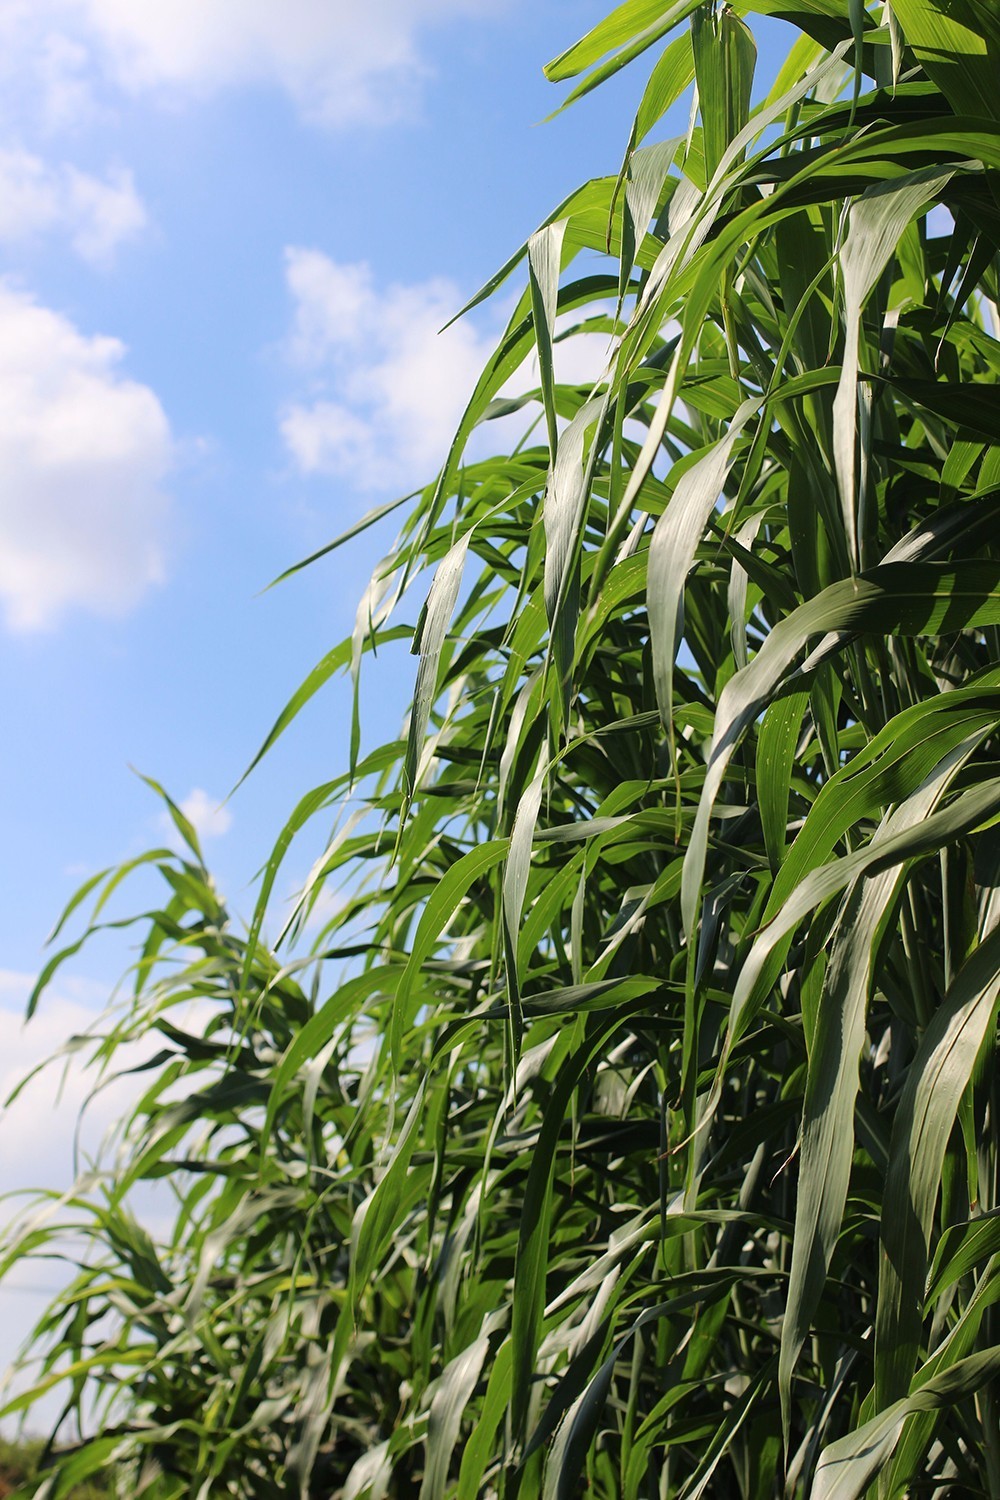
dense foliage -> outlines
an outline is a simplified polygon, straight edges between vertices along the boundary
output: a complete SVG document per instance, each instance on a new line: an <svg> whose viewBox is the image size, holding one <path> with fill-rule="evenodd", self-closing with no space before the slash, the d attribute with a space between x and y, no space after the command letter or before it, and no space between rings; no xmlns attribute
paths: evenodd
<svg viewBox="0 0 1000 1500"><path fill-rule="evenodd" d="M279 719L265 749L337 670L370 671L372 643L408 636L406 601L422 601L412 643L419 660L410 721L398 740L367 751L358 727L350 767L298 802L264 872L255 920L244 934L217 897L193 831L173 808L187 853L147 857L166 885L162 909L143 915L133 994L93 1046L107 1069L130 1037L157 1035L160 1047L115 1170L20 1224L7 1243L9 1261L64 1249L77 1273L44 1321L39 1389L60 1379L85 1439L54 1455L48 1496L115 1464L122 1495L275 1497L645 1497L1000 1495L1000 1099L996 1063L1000 946L1000 89L1000 18L980 0L737 0L629 0L547 70L583 93L651 47L659 48L618 177L592 180L560 206L483 294L526 263L528 282L437 481L408 503L401 534L361 603L355 637L325 657ZM333 828L282 943L267 947L262 925L290 841L320 818ZM517 450L489 461L465 454L472 430L518 403L544 417ZM172 1236L156 1244L128 1208L135 1184L163 1176L177 1193ZM753 12L782 16L793 44L776 80L754 82ZM560 380L561 340L576 329L607 357L593 388ZM347 876L346 895L310 949L301 934L323 887ZM122 872L91 881L67 918L101 920ZM658 123L692 82L697 103L687 135L664 141ZM537 389L511 398L504 384L533 359Z"/></svg>

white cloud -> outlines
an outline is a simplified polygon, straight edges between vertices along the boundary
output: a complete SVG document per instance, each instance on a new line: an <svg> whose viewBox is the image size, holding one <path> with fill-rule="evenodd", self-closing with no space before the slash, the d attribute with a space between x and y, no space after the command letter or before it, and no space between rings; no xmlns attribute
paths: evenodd
<svg viewBox="0 0 1000 1500"><path fill-rule="evenodd" d="M161 486L171 462L173 445L168 420L153 390L119 373L125 347L114 338L84 335L63 315L41 306L24 293L0 281L0 595L9 627L22 631L51 627L68 610L79 606L109 617L124 613L164 576L168 502Z"/></svg>
<svg viewBox="0 0 1000 1500"><path fill-rule="evenodd" d="M315 250L292 249L287 252L287 280L296 306L291 348L297 362L313 379L316 394L289 407L282 422L282 436L303 472L344 475L360 491L413 484L429 480L444 458L458 420L493 342L466 320L438 332L462 304L458 288L441 278L410 286L377 287L368 265L339 265Z"/></svg>
<svg viewBox="0 0 1000 1500"><path fill-rule="evenodd" d="M303 474L323 473L346 478L356 490L411 488L430 480L443 462L460 417L501 330L497 321L484 328L467 317L440 332L465 301L457 287L443 278L417 284L378 286L368 264L339 264L315 249L286 250L286 277L295 307L289 347L291 358L313 386L308 396L288 405L280 425L288 449ZM601 335L573 335L555 343L556 379L587 384L600 378L608 343ZM473 445L473 451L502 451L505 443L518 440L532 416L521 414L495 422ZM537 385L537 369L527 364L508 381L502 394L511 396Z"/></svg>
<svg viewBox="0 0 1000 1500"><path fill-rule="evenodd" d="M87 261L99 264L109 263L121 243L136 236L147 224L147 213L134 185L130 172L112 169L104 180L67 164L52 166L38 156L20 148L0 148L0 241L11 243L28 241L44 233L56 231L67 234L75 250Z"/></svg>
<svg viewBox="0 0 1000 1500"><path fill-rule="evenodd" d="M94 83L106 81L127 93L154 91L170 96L207 95L227 86L270 85L286 90L302 113L321 124L336 126L360 119L383 123L408 112L428 71L419 47L421 33L428 27L462 15L483 17L482 0L368 0L360 6L337 0L175 0L42 0L30 7L22 0L0 0L0 39L15 45L22 77L28 61L48 117L58 123L93 108ZM80 48L88 55L88 65L81 65Z"/></svg>
<svg viewBox="0 0 1000 1500"><path fill-rule="evenodd" d="M193 826L200 839L205 839L221 837L229 831L233 821L231 811L200 787L194 787L191 792L180 804L181 811ZM165 813L162 817L169 819Z"/></svg>

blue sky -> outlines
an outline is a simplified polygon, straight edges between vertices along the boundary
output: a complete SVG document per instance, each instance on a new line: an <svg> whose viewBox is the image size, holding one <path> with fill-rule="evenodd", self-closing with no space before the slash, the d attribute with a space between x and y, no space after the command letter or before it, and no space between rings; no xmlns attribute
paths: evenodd
<svg viewBox="0 0 1000 1500"><path fill-rule="evenodd" d="M295 584L258 598L268 579L384 497L430 476L452 420L498 321L489 311L440 342L433 332L560 197L586 175L615 166L627 126L628 93L617 90L541 129L535 123L558 100L539 64L601 13L601 3L474 4L469 0L386 0L360 8L316 3L170 6L171 22L141 20L155 9L102 0L47 1L25 18L13 3L0 6L21 84L0 141L0 186L12 207L0 224L0 318L16 335L0 379L18 410L0 458L6 496L0 503L1 686L9 717L0 790L7 874L0 924L0 968L30 973L52 914L84 873L142 848L157 832L157 810L127 764L160 778L180 801L200 789L209 804L228 791L283 698L317 657L349 628L355 599L383 535ZM236 802L212 853L230 890L250 877L293 793L342 759L341 714L321 706ZM384 37L401 61L383 66Z"/></svg>
<svg viewBox="0 0 1000 1500"><path fill-rule="evenodd" d="M81 954L26 1033L19 1018L52 919L83 877L164 839L158 806L128 766L159 779L196 816L222 887L238 909L249 909L251 881L296 796L346 763L346 695L333 687L318 700L224 811L216 811L290 692L320 656L351 629L356 600L390 535L388 526L269 594L262 586L375 505L432 477L466 393L502 321L502 299L439 339L436 330L566 193L588 177L618 169L640 81L631 71L544 127L538 123L560 100L540 66L605 14L605 0L254 0L33 0L0 0L0 694L6 710L0 781L3 901L0 905L0 1086L88 1018L129 959L121 940ZM73 1083L59 1112L44 1080L0 1127L0 1188L68 1178L68 1121L83 1094ZM412 659L387 660L364 706L373 741L399 721L411 683Z"/></svg>

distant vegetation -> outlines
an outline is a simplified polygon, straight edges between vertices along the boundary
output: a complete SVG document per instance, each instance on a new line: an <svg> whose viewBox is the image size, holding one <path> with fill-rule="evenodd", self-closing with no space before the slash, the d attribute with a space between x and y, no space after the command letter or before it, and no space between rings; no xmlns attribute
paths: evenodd
<svg viewBox="0 0 1000 1500"><path fill-rule="evenodd" d="M10 1442L0 1439L0 1500L5 1500L23 1486L37 1487L39 1462L45 1446L40 1442ZM107 1486L99 1481L91 1481L76 1487L68 1493L68 1500L101 1500L109 1494Z"/></svg>
<svg viewBox="0 0 1000 1500"><path fill-rule="evenodd" d="M125 1495L541 1500L804 1496L1000 1495L1000 1088L996 1065L1000 938L1000 20L975 0L628 1L547 68L580 95L654 48L619 176L593 179L559 207L484 292L517 275L527 282L438 479L402 506L400 535L361 603L355 637L323 658L272 728L265 751L336 671L380 673L373 647L408 639L418 657L413 708L401 737L372 749L356 724L349 766L297 802L266 866L249 932L219 900L190 824L167 799L186 852L148 854L163 903L138 917L134 990L93 1043L94 1065L113 1070L126 1042L154 1035L159 1048L112 1175L7 1236L10 1262L64 1248L76 1278L45 1316L37 1391L57 1380L92 1440L54 1463L51 1497L112 1471ZM92 879L69 912L38 996L89 928L120 909L124 871ZM516 452L465 461L472 428L512 406L540 419ZM323 849L284 932L272 896L290 844L304 829ZM155 1244L128 1207L135 1185L167 1176L177 1196L172 1235ZM791 48L777 78L756 79L755 12L788 21ZM593 388L561 380L561 340L577 331L607 364ZM685 135L664 140L662 117L695 84L698 108ZM532 407L503 389L518 368L533 371Z"/></svg>

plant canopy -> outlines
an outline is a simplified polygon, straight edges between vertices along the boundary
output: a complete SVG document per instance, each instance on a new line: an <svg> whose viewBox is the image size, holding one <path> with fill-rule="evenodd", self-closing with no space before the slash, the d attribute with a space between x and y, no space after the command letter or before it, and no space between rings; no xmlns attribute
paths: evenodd
<svg viewBox="0 0 1000 1500"><path fill-rule="evenodd" d="M592 179L559 206L474 300L519 276L524 288L436 479L403 503L401 531L362 599L353 638L324 656L274 724L263 754L335 673L379 673L374 646L407 638L417 658L412 706L399 738L369 748L356 709L349 765L296 803L263 871L253 921L243 930L217 895L191 825L167 798L185 850L146 855L164 896L142 915L130 990L86 1044L105 1075L137 1038L157 1043L114 1164L26 1211L5 1237L3 1265L62 1254L73 1277L38 1325L34 1382L9 1413L59 1384L66 1404L37 1494L57 1500L92 1474L114 1472L127 1496L456 1500L667 1500L1000 1495L1000 1094L996 1065L1000 932L1000 18L993 0L627 0L545 70L576 99L645 54L652 62L618 176ZM92 879L73 901L33 1000L121 900L126 867ZM277 879L293 839L320 826L330 834L279 940L264 940ZM175 1194L170 1235L154 1240L131 1207L137 1185L165 1177ZM786 22L790 50L775 79L755 76L758 15ZM520 410L527 434L513 450L487 459L491 419ZM567 336L594 348L594 383L562 378ZM664 139L663 117L691 90L690 129Z"/></svg>

